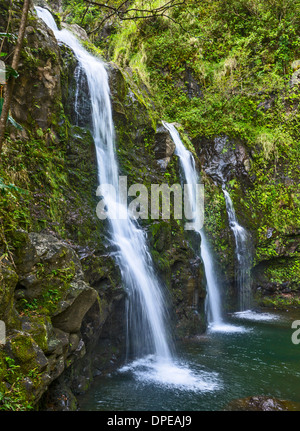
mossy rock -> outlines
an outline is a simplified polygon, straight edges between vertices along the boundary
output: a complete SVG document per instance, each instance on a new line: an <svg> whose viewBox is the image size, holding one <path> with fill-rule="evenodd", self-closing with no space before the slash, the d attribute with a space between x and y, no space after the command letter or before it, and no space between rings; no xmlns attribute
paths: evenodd
<svg viewBox="0 0 300 431"><path fill-rule="evenodd" d="M5 349L16 361L20 366L23 372L27 373L31 370L35 370L39 372L45 371L48 365L48 361L42 350L34 340L31 335L25 332L21 331L14 331L7 339Z"/></svg>
<svg viewBox="0 0 300 431"><path fill-rule="evenodd" d="M8 327L16 325L16 313L14 307L14 294L15 290L18 280L18 276L11 264L2 262L0 265L0 320L3 320Z"/></svg>
<svg viewBox="0 0 300 431"><path fill-rule="evenodd" d="M33 339L43 351L43 352L47 353L49 349L49 343L51 335L53 330L50 317L47 316L35 315L34 314L29 317L25 317L27 316L22 317L22 330L31 335Z"/></svg>
<svg viewBox="0 0 300 431"><path fill-rule="evenodd" d="M86 313L98 298L97 291L81 280L78 280L71 283L64 301L61 301L58 305L58 309L52 318L52 322L53 326L62 330L68 333L75 333L79 331L84 317Z"/></svg>

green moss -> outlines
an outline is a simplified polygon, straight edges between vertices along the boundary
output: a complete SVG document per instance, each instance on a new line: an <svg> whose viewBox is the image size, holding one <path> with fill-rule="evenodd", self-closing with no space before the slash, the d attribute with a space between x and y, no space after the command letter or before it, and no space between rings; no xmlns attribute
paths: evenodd
<svg viewBox="0 0 300 431"><path fill-rule="evenodd" d="M20 367L12 357L7 354L0 347L0 410L5 411L26 411L34 409L34 397L33 392L39 385L41 380L39 373L33 368L26 373L23 372ZM30 380L31 386L31 390L27 391L27 385Z"/></svg>
<svg viewBox="0 0 300 431"><path fill-rule="evenodd" d="M20 361L25 363L30 361L35 358L35 351L34 351L31 337L27 336L25 337L22 333L18 336L14 337L13 343L11 343L11 347L13 355L17 357Z"/></svg>
<svg viewBox="0 0 300 431"><path fill-rule="evenodd" d="M268 276L269 280L274 283L278 283L282 284L288 282L295 288L298 288L300 284L300 258L296 259L283 260L281 265L269 266L266 271Z"/></svg>
<svg viewBox="0 0 300 431"><path fill-rule="evenodd" d="M256 298L257 303L262 306L271 308L280 309L285 309L289 308L300 307L300 296L284 295L280 294L280 295L271 296L257 297Z"/></svg>

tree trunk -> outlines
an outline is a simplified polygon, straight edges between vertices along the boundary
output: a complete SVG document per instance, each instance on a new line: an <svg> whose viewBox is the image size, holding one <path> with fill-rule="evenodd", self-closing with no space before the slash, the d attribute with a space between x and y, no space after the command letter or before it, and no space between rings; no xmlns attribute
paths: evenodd
<svg viewBox="0 0 300 431"><path fill-rule="evenodd" d="M31 0L24 0L18 36L15 48L11 66L13 69L17 70L19 62L25 31L27 20L30 3ZM3 105L1 114L0 119L0 152L1 154L5 130L6 125L10 107L13 92L14 82L15 78L10 77L6 86Z"/></svg>

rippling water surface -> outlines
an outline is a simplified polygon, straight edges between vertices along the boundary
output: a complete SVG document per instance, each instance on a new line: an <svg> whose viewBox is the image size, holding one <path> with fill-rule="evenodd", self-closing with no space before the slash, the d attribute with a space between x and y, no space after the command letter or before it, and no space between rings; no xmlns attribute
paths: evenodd
<svg viewBox="0 0 300 431"><path fill-rule="evenodd" d="M97 378L89 392L80 399L81 410L136 411L205 411L222 410L232 400L249 396L262 395L300 402L300 346L292 343L291 338L293 331L290 323L298 318L287 313L277 314L246 311L233 314L227 326L210 328L207 334L199 337L195 340L186 342L178 346L178 359L173 362L160 362L149 356L125 365L117 371L109 376Z"/></svg>

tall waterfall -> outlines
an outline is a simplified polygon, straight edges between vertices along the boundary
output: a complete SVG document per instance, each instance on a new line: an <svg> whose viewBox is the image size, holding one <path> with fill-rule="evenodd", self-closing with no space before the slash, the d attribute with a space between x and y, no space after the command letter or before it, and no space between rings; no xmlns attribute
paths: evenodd
<svg viewBox="0 0 300 431"><path fill-rule="evenodd" d="M229 225L234 235L235 241L235 249L237 264L235 276L239 300L239 310L244 311L251 308L251 290L250 277L251 255L249 244L249 236L246 230L238 224L232 201L228 192L225 188L225 184L223 182L222 189L224 194L227 212L228 215Z"/></svg>
<svg viewBox="0 0 300 431"><path fill-rule="evenodd" d="M205 235L204 231L199 222L196 214L195 227L195 232L199 235L201 239L200 253L204 265L207 285L207 299L206 304L208 323L210 327L219 327L223 325L223 320L221 306L220 290L216 278L213 260L209 249L209 245ZM176 150L176 154L179 158L181 168L185 182L189 185L190 197L190 202L196 202L196 186L199 182L199 175L196 168L194 158L190 151L187 150L182 142L177 130L176 129L173 124L163 122L164 126L169 132L175 144Z"/></svg>
<svg viewBox="0 0 300 431"><path fill-rule="evenodd" d="M109 231L111 244L117 249L116 260L120 269L123 282L128 293L128 320L129 346L130 356L138 358L145 355L152 355L159 360L170 361L172 357L168 336L166 322L167 311L162 291L154 271L150 254L148 250L145 234L135 221L127 215L127 206L120 202L118 198L118 165L115 153L115 143L110 94L107 72L102 61L88 53L81 45L73 34L65 29L59 31L52 16L48 10L36 6L37 14L53 31L57 40L64 43L72 49L78 61L78 66L86 77L89 89L92 121L92 133L95 145L97 157L99 185L112 185L117 194L101 191L109 211L118 211L123 217L108 217ZM82 72L75 75L80 78Z"/></svg>

